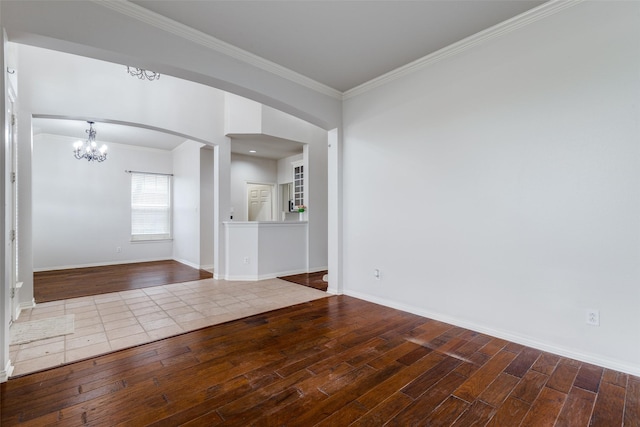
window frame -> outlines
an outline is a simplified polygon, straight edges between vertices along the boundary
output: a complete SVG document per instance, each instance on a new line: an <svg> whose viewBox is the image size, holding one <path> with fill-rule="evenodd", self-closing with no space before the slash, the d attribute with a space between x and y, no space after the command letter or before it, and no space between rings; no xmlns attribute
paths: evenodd
<svg viewBox="0 0 640 427"><path fill-rule="evenodd" d="M173 240L173 174L152 173L146 172L137 172L131 171L130 192L130 238L132 243L147 242L156 242ZM136 179L143 179L152 177L156 179L162 178L166 178L167 182L167 196L166 198L167 206L160 206L161 209L169 214L164 215L166 228L168 228L168 232L144 233L134 233L134 223L136 223L134 217L136 210L145 209L144 207L135 207L134 199L135 193L134 184ZM145 206L142 204L138 203L139 206ZM148 204L146 209L150 209Z"/></svg>

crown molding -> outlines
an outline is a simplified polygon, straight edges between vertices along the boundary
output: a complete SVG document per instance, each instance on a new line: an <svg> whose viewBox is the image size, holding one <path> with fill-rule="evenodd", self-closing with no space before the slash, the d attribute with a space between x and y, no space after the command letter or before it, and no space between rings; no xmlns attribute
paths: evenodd
<svg viewBox="0 0 640 427"><path fill-rule="evenodd" d="M585 0L552 0L535 8L500 23L412 62L344 92L342 100L351 98L411 74L451 56L458 54L484 42L504 35L580 3Z"/></svg>
<svg viewBox="0 0 640 427"><path fill-rule="evenodd" d="M231 57L238 60L325 95L338 99L342 99L342 92L325 85L296 72L211 36L130 2L125 0L89 0L94 3L180 37L205 47L211 50Z"/></svg>

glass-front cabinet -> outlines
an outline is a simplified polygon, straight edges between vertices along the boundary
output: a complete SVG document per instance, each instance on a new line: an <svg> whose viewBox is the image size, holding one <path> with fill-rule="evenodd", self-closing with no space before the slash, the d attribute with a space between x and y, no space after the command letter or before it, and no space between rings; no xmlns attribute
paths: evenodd
<svg viewBox="0 0 640 427"><path fill-rule="evenodd" d="M299 206L304 206L304 167L302 162L297 162L292 164L293 168L293 202L291 207L291 211L297 211Z"/></svg>

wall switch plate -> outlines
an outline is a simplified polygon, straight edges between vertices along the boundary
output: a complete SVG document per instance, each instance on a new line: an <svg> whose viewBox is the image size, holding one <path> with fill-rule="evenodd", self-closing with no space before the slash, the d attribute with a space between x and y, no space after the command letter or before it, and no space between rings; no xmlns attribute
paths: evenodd
<svg viewBox="0 0 640 427"><path fill-rule="evenodd" d="M600 326L600 323L599 310L593 309L588 309L586 313L586 323L589 325L596 326Z"/></svg>
<svg viewBox="0 0 640 427"><path fill-rule="evenodd" d="M250 258L248 257L244 257L243 262L245 264L250 264Z"/></svg>
<svg viewBox="0 0 640 427"><path fill-rule="evenodd" d="M374 269L374 278L378 280L380 280L380 270L378 269Z"/></svg>
<svg viewBox="0 0 640 427"><path fill-rule="evenodd" d="M122 248L120 247L116 247L116 253L120 253L122 252Z"/></svg>

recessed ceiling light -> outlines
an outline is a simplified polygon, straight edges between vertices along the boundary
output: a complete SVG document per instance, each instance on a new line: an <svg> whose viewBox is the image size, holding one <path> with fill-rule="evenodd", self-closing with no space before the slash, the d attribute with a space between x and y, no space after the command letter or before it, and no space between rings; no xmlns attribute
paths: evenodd
<svg viewBox="0 0 640 427"><path fill-rule="evenodd" d="M256 153L256 150L251 150L248 152L252 153Z"/></svg>

